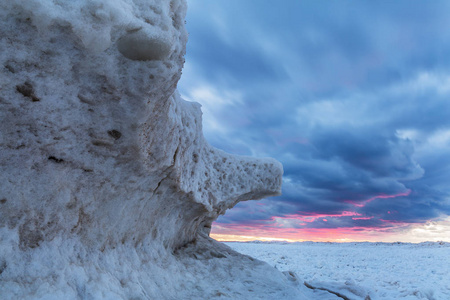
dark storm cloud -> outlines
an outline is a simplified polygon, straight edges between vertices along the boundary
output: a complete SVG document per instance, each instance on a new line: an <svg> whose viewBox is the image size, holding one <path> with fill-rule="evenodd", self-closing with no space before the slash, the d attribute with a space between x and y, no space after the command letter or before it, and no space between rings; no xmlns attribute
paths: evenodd
<svg viewBox="0 0 450 300"><path fill-rule="evenodd" d="M414 151L412 141L401 139L392 133L385 133L369 128L359 127L357 128L328 128L315 130L311 142L314 146L315 150L313 157L322 160L338 160L341 164L345 164L354 169L367 172L370 176L378 178L387 177L392 177L400 179L405 179L416 173L421 173L411 156Z"/></svg>
<svg viewBox="0 0 450 300"><path fill-rule="evenodd" d="M252 202L242 203L219 219L220 223L274 224L274 218L292 215L322 214L337 215L345 211L354 211L358 216L334 216L295 226L314 228L358 227L386 227L395 222L416 223L450 214L450 152L450 30L443 30L450 27L450 7L447 1L420 2L416 1L374 2L335 1L283 1L282 5L269 1L254 2L227 0L190 3L187 27L191 34L187 52L187 65L179 87L183 96L201 102L206 115L204 125L206 138L216 147L238 154L275 157L284 164L283 196L264 200L264 207ZM204 88L214 92L220 103L198 98L195 89ZM221 125L219 130L212 120Z"/></svg>

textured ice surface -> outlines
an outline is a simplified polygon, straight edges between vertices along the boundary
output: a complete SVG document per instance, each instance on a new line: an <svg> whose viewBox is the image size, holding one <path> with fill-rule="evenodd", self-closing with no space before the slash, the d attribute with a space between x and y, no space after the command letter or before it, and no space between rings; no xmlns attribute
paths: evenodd
<svg viewBox="0 0 450 300"><path fill-rule="evenodd" d="M450 299L450 244L442 242L413 244L401 243L318 243L307 242L303 243L226 243L236 250L266 262L284 272L290 272L295 277L307 299L348 299L357 300L382 299L386 300L397 299L433 299L437 300ZM304 283L309 286L314 289L307 288Z"/></svg>
<svg viewBox="0 0 450 300"><path fill-rule="evenodd" d="M207 299L216 297L251 299L299 298L300 294L285 277L265 264L238 254L208 237L211 222L240 201L280 194L282 167L276 160L232 156L209 146L203 139L200 104L183 101L176 90L183 64L187 34L184 27L186 4L180 0L113 0L109 1L29 0L0 1L0 299Z"/></svg>

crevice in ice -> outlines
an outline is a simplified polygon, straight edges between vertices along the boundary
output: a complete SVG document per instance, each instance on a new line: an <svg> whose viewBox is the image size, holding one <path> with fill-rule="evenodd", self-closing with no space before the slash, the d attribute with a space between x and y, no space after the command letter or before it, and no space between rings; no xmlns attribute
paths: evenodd
<svg viewBox="0 0 450 300"><path fill-rule="evenodd" d="M337 296L345 300L350 300L349 298L344 295L341 294L337 292L335 292L331 290L321 287L315 287L311 285L305 281L304 284L307 288L314 290L320 290L328 292Z"/></svg>
<svg viewBox="0 0 450 300"><path fill-rule="evenodd" d="M56 163L60 163L64 162L64 159L57 158L54 156L50 156L49 155L48 160L52 161Z"/></svg>
<svg viewBox="0 0 450 300"><path fill-rule="evenodd" d="M314 290L320 290L325 291L332 294L336 295L336 296L341 298L345 300L351 300L351 299L344 295L340 293L327 288L322 287L314 286L310 284L305 281L304 284L307 288ZM368 295L363 299L366 300L371 300L370 296Z"/></svg>
<svg viewBox="0 0 450 300"><path fill-rule="evenodd" d="M7 267L7 264L5 260L0 260L0 275L4 272Z"/></svg>

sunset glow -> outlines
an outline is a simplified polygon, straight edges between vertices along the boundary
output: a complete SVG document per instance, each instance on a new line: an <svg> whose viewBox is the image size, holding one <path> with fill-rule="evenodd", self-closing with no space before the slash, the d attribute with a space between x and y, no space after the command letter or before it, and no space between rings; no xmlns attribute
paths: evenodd
<svg viewBox="0 0 450 300"><path fill-rule="evenodd" d="M418 224L396 223L396 226L380 228L357 227L345 228L286 228L256 227L235 225L225 226L222 224L214 224L211 237L220 241L276 241L299 242L305 241L324 242L398 242L446 241L450 243L450 237L446 235L450 228L450 217L437 222L427 222L424 224Z"/></svg>

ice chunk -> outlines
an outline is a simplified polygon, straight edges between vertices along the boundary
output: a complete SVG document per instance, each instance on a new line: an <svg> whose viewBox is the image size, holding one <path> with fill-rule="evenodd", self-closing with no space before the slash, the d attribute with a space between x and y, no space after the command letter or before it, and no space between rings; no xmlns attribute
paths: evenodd
<svg viewBox="0 0 450 300"><path fill-rule="evenodd" d="M246 298L279 298L284 295L292 300L301 297L283 275L267 265L230 251L208 237L208 231L213 221L238 202L279 194L281 186L282 167L276 160L233 156L213 148L203 139L200 105L182 100L176 89L183 65L187 34L184 25L186 5L183 0L79 0L10 0L0 2L0 295L6 299L79 299L206 299L223 295L236 299L240 295ZM242 263L253 273L241 268Z"/></svg>
<svg viewBox="0 0 450 300"><path fill-rule="evenodd" d="M118 49L124 56L130 59L135 60L143 61L152 60L161 60L165 59L169 56L171 49L171 45L168 40L161 36L153 36L141 28L135 31L129 32L119 39L117 43Z"/></svg>

